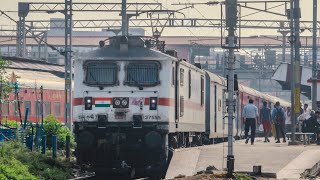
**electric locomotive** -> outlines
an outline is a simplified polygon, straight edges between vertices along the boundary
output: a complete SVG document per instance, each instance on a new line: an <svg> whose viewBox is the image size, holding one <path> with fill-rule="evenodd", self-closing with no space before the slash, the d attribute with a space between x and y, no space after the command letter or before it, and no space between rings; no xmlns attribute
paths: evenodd
<svg viewBox="0 0 320 180"><path fill-rule="evenodd" d="M121 172L136 173L163 174L167 165L169 150L169 146L177 147L190 145L192 143L202 144L202 136L205 131L205 105L205 80L205 72L193 65L169 55L153 49L151 42L140 37L117 36L109 39L109 45L104 45L99 49L89 53L75 61L74 98L74 121L77 146L77 156L79 163L89 163L93 164L97 172ZM179 135L175 132L184 132Z"/></svg>

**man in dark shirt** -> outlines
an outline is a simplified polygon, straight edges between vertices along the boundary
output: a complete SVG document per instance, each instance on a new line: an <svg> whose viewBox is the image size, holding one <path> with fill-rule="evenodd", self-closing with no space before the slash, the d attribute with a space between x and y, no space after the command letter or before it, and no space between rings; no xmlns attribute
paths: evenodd
<svg viewBox="0 0 320 180"><path fill-rule="evenodd" d="M280 107L280 102L276 102L275 107L272 112L272 117L274 124L275 122L276 132L276 139L277 139L276 143L280 143L280 133L282 134L283 138L283 142L286 142L284 130L285 122L285 114L281 106Z"/></svg>
<svg viewBox="0 0 320 180"><path fill-rule="evenodd" d="M267 138L270 136L271 128L271 112L270 108L267 107L267 102L265 101L263 102L263 106L260 110L260 123L264 124L263 125L263 127L265 139L264 143L265 142L269 142L271 141Z"/></svg>

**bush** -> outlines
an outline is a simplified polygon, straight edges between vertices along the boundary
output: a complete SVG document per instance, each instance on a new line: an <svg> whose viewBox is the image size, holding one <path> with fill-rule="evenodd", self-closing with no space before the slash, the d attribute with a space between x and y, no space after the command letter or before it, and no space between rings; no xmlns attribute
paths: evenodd
<svg viewBox="0 0 320 180"><path fill-rule="evenodd" d="M66 127L62 125L58 119L52 115L48 115L44 120L44 130L47 137L47 147L50 148L52 147L52 135L56 135L57 137L57 139L58 149L62 149L65 147L66 141L66 137L68 134L71 138L71 147L74 148L75 146L74 138L71 131Z"/></svg>
<svg viewBox="0 0 320 180"><path fill-rule="evenodd" d="M2 119L1 124L2 124L11 128L19 128L20 126L20 122L18 122L14 120L10 120Z"/></svg>
<svg viewBox="0 0 320 180"><path fill-rule="evenodd" d="M13 157L4 157L0 158L0 179L8 179L21 180L25 179L32 180L37 180L36 176L32 175L28 170L28 166L27 166L23 164L19 161Z"/></svg>
<svg viewBox="0 0 320 180"><path fill-rule="evenodd" d="M43 155L39 153L35 152L31 152L22 144L18 142L9 141L2 144L0 148L0 179L15 179L12 177L16 177L16 179L52 179L52 180L56 179L58 180L63 179L67 179L72 177L72 168L73 164L65 160L53 159L49 156ZM20 173L23 178L20 178Z"/></svg>
<svg viewBox="0 0 320 180"><path fill-rule="evenodd" d="M52 135L56 135L57 137L57 141L58 149L64 149L66 145L66 136L69 135L71 139L70 142L71 148L75 148L75 143L74 138L72 133L67 127L63 126L57 118L52 115L48 115L48 116L44 118L44 132L47 137L47 142L46 146L50 149L52 148ZM6 124L11 128L20 128L20 122L16 122L15 120L2 120L2 124L6 125ZM31 123L29 121L27 124L26 133L27 135L31 135L32 133ZM38 134L37 133L37 129L36 127L40 125L38 124L34 125L33 124L34 130L34 135Z"/></svg>

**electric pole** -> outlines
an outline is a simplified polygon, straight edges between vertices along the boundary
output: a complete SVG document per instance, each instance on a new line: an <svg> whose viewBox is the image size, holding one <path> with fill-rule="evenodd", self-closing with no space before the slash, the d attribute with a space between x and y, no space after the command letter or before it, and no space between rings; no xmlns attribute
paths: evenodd
<svg viewBox="0 0 320 180"><path fill-rule="evenodd" d="M122 21L122 26L121 28L123 37L124 36L128 36L128 20L126 4L126 0L122 0L122 7L121 11Z"/></svg>
<svg viewBox="0 0 320 180"><path fill-rule="evenodd" d="M292 133L292 141L288 143L295 146L297 143L295 140L295 130L296 119L300 114L300 95L301 91L300 86L301 79L300 66L300 44L301 46L300 39L300 19L301 15L300 6L300 0L291 0L290 7L290 17L291 23L290 21L291 33L290 39L291 47L291 63L292 67L291 72L292 72L291 97L292 102L291 105L291 111ZM294 59L293 56L293 45L294 47ZM293 18L294 20L294 25L293 22Z"/></svg>
<svg viewBox="0 0 320 180"><path fill-rule="evenodd" d="M301 79L300 66L300 23L300 18L301 14L300 7L300 0L294 0L294 19L295 25L294 23L295 31L295 59L294 57L295 63L295 69L294 74L295 78L295 109L294 107L295 118L299 116L300 114L300 107L301 109L300 102L300 91L301 93L300 84Z"/></svg>
<svg viewBox="0 0 320 180"><path fill-rule="evenodd" d="M65 0L65 8L64 12L65 18L65 49L64 53L65 61L65 105L64 110L65 108L64 115L64 119L65 125L68 125L70 130L72 129L72 119L73 121L72 114L72 64L72 15L72 0Z"/></svg>
<svg viewBox="0 0 320 180"><path fill-rule="evenodd" d="M234 50L236 47L236 38L235 34L237 23L237 0L225 0L226 22L226 29L228 32L227 42L225 48L228 49L228 62L227 60L228 68L228 97L227 101L228 113L228 150L227 161L228 177L232 177L232 175L234 170L234 166L233 143L233 115L236 103L235 104L234 95L234 84L235 78L234 80L235 61Z"/></svg>
<svg viewBox="0 0 320 180"><path fill-rule="evenodd" d="M313 110L317 110L317 0L313 0L313 39L312 44L313 42L312 49L313 64L312 73L312 108Z"/></svg>
<svg viewBox="0 0 320 180"><path fill-rule="evenodd" d="M294 42L295 44L294 30L293 15L294 17L293 8L293 0L291 0L290 5L290 17L289 15L290 23L290 35L289 39L290 45L290 53L291 63L291 67L290 71L292 72L291 79L291 113L292 133L291 142L288 143L290 144L296 144L295 137L295 124L296 122L294 108L295 110L295 76L294 74L295 70L294 51Z"/></svg>

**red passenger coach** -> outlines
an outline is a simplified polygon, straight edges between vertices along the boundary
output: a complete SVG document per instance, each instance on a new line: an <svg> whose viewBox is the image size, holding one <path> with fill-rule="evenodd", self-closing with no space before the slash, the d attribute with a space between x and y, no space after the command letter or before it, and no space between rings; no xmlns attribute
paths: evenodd
<svg viewBox="0 0 320 180"><path fill-rule="evenodd" d="M32 122L41 122L42 115L41 112L41 92L40 87L43 86L43 113L44 117L50 114L54 115L56 117L63 123L64 97L64 81L63 76L64 70L64 66L46 63L41 61L31 60L25 59L21 59L6 57L2 57L6 60L9 60L11 64L7 71L7 75L14 77L14 76L19 77L15 80L17 80L19 89L18 94L18 100L15 91L11 93L8 99L5 100L2 105L2 119L15 120L19 122L20 120L17 100L20 102L20 110L22 121L25 117L25 113L27 108L29 109L28 116L28 120Z"/></svg>
<svg viewBox="0 0 320 180"><path fill-rule="evenodd" d="M21 116L24 120L26 109L29 108L28 116L28 120L32 122L41 122L41 103L40 99L41 95L39 89L27 88L21 88L19 94L20 106ZM64 91L60 90L56 90L44 89L43 92L43 109L44 117L50 114L54 115L55 117L59 118L60 122L63 122ZM20 121L15 95L14 93L11 93L9 100L3 104L2 117L11 120L15 120Z"/></svg>

